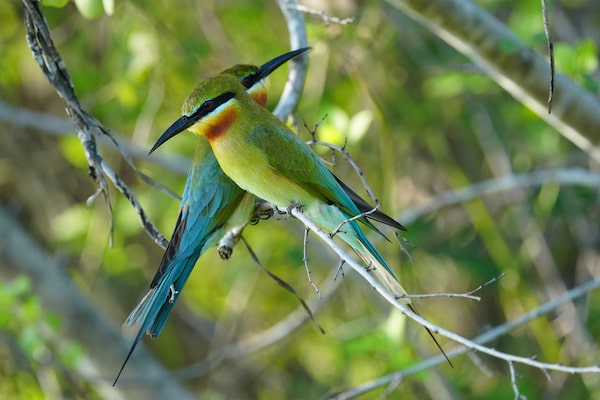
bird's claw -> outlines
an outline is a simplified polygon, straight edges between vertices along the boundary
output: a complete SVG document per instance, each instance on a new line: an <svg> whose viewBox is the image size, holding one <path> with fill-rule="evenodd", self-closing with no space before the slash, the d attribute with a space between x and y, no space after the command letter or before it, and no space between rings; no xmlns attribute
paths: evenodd
<svg viewBox="0 0 600 400"><path fill-rule="evenodd" d="M222 244L222 245L218 247L218 252L220 257L224 260L228 260L231 256L233 252L233 248L226 244Z"/></svg>
<svg viewBox="0 0 600 400"><path fill-rule="evenodd" d="M171 284L169 288L169 303L174 303L177 295L180 292L176 290L173 284Z"/></svg>
<svg viewBox="0 0 600 400"><path fill-rule="evenodd" d="M275 215L275 208L272 204L267 202L263 200L257 200L253 217L250 223L254 225L263 220L267 220Z"/></svg>

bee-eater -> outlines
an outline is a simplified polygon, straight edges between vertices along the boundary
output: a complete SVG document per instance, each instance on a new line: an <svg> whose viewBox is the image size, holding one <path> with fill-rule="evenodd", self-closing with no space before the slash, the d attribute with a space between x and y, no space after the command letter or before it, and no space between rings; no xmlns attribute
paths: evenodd
<svg viewBox="0 0 600 400"><path fill-rule="evenodd" d="M299 204L306 214L325 229L333 232L355 250L368 266L376 271L380 279L393 294L400 296L406 293L382 257L367 238L354 218L361 215L361 211L316 153L293 133L287 126L268 111L254 102L236 78L225 74L202 80L184 103L184 115L167 129L154 146L152 151L177 134L187 129L207 138L215 156L224 172L241 188L279 207L285 208ZM358 220L372 229L377 230L367 218L362 217Z"/></svg>
<svg viewBox="0 0 600 400"><path fill-rule="evenodd" d="M151 149L151 153L172 137L188 129L198 135L206 137L221 168L239 187L281 208L300 206L309 218L347 243L363 260L392 294L400 297L407 294L383 258L361 230L357 221L380 233L364 215L371 207L355 193L334 176L315 152L295 135L287 126L267 110L253 101L240 81L231 75L222 74L201 81L187 98L183 107L183 116L176 121L164 132ZM443 350L429 329L425 328L443 354ZM392 219L392 225L404 230L403 226ZM408 297L403 299L415 313Z"/></svg>
<svg viewBox="0 0 600 400"><path fill-rule="evenodd" d="M181 202L180 212L170 241L151 284L148 292L128 317L124 325L129 328L136 327L138 332L115 381L116 384L123 369L145 332L154 338L160 334L198 258L208 249L216 245L225 233L236 227L243 228L252 218L254 209L255 197L239 188L222 170L214 156L207 140L201 136L197 149L193 166L188 175ZM266 88L262 83L268 75L285 62L310 48L303 48L282 55L259 67L251 65L237 65L220 73L233 76L240 82L255 102L265 108L267 100Z"/></svg>

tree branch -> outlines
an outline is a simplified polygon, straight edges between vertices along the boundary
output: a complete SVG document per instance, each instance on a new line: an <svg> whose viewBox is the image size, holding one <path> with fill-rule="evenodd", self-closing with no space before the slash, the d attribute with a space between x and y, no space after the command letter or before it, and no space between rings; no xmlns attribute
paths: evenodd
<svg viewBox="0 0 600 400"><path fill-rule="evenodd" d="M401 213L398 219L404 224L409 225L417 220L442 208L455 205L486 195L529 187L535 187L554 182L563 185L569 185L596 188L600 188L600 175L580 168L564 168L566 169L543 170L520 174L511 174L479 182L467 187L448 191L435 195L425 204L407 209Z"/></svg>
<svg viewBox="0 0 600 400"><path fill-rule="evenodd" d="M589 154L596 162L600 162L600 101L591 93L583 89L561 73L555 75L554 95L552 99L552 114L548 114L548 72L550 68L545 59L528 47L504 25L473 2L465 0L385 0L391 5L421 23L443 40L477 64L494 80L516 99L528 107L574 144Z"/></svg>
<svg viewBox="0 0 600 400"><path fill-rule="evenodd" d="M596 278L571 289L562 295L545 303L539 307L516 319L497 326L474 338L472 342L480 344L485 344L541 316L553 311L559 307L600 287L600 278ZM351 399L397 380L407 377L431 368L446 361L442 355L437 355L421 362L409 368L386 375L330 397L330 399ZM446 354L449 358L453 358L461 354L468 353L471 349L464 346L458 346L446 352ZM574 373L570 371L563 371L569 373Z"/></svg>
<svg viewBox="0 0 600 400"><path fill-rule="evenodd" d="M31 128L44 132L60 136L75 136L73 129L73 125L69 119L45 113L14 107L0 99L0 119L18 127ZM136 159L142 160L145 162L152 163L174 172L185 174L190 170L192 161L191 158L181 156L157 154L153 154L152 157L148 157L148 149L140 146L117 133L111 132L112 140L104 136L97 137L98 143L111 149L122 149ZM115 140L119 145L110 147Z"/></svg>
<svg viewBox="0 0 600 400"><path fill-rule="evenodd" d="M291 60L289 69L288 78L279 102L273 112L279 119L286 120L288 116L292 114L299 102L300 97L305 80L308 58L305 53ZM294 0L276 0L286 21L290 37L290 45L291 49L297 49L308 46L304 17L302 13L296 9L298 3Z"/></svg>
<svg viewBox="0 0 600 400"><path fill-rule="evenodd" d="M290 212L294 217L298 219L308 228L320 237L326 244L330 248L347 264L356 272L360 274L378 294L382 297L391 305L402 312L405 315L414 321L430 330L462 345L464 350L477 351L498 359L506 361L530 366L542 370L547 370L558 371L568 373L600 373L600 366L573 367L550 363L541 362L529 357L524 357L510 354L484 346L477 342L463 337L430 322L421 316L414 313L404 304L398 301L395 296L382 287L369 272L366 267L360 265L353 260L329 235L320 228L297 208L291 208ZM592 282L593 288L600 286L600 277ZM449 351L446 355L449 357L455 353Z"/></svg>
<svg viewBox="0 0 600 400"><path fill-rule="evenodd" d="M39 3L32 0L22 0L25 7L25 21L27 41L34 58L38 63L43 73L65 103L67 113L77 132L77 135L83 146L90 174L99 187L99 192L89 198L88 203L95 200L101 192L110 205L108 186L106 178L107 174L117 188L131 203L138 211L141 224L152 239L162 247L166 248L167 241L152 224L147 218L136 197L122 180L112 178L119 178L113 171L108 169L97 147L96 137L106 136L116 147L127 162L143 180L157 187L161 186L139 172L135 167L129 155L119 145L105 128L98 121L83 110L76 95L64 61L54 46L47 24L39 9Z"/></svg>

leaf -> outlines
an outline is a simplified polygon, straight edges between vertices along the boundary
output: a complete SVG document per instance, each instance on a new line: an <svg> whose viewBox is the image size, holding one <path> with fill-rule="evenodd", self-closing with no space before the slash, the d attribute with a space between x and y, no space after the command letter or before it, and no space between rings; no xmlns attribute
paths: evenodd
<svg viewBox="0 0 600 400"><path fill-rule="evenodd" d="M104 13L103 0L73 0L76 6L82 16L87 19L93 19L98 17Z"/></svg>

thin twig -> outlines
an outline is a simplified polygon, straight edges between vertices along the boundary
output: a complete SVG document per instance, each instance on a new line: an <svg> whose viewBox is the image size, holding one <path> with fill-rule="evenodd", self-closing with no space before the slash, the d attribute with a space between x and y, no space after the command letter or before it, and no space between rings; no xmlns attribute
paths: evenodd
<svg viewBox="0 0 600 400"><path fill-rule="evenodd" d="M539 307L520 317L515 320L507 322L493 328L471 340L473 343L484 344L489 342L531 321L556 309L560 306L586 294L600 287L600 278L596 278L571 289L562 295L545 303ZM353 388L330 397L330 399L351 399L373 390L387 384L399 376L406 377L429 369L446 361L442 355L436 355L404 370L397 371L360 385ZM470 351L470 346L458 346L445 353L449 358L453 358L464 353L475 354ZM582 372L581 371L565 370L561 372L571 373ZM549 377L546 368L540 369ZM583 372L597 372L599 371L584 371ZM482 369L485 374L486 369Z"/></svg>
<svg viewBox="0 0 600 400"><path fill-rule="evenodd" d="M316 292L319 298L321 298L321 295L319 290L316 284L312 279L312 275L310 267L308 264L307 248L308 244L308 235L311 229L305 228L304 232L303 245L303 260L308 279L309 284L312 285Z"/></svg>
<svg viewBox="0 0 600 400"><path fill-rule="evenodd" d="M334 280L336 280L340 274L343 279L345 276L343 266L345 262L343 259L341 259L339 264L337 268L336 267L336 272L334 278Z"/></svg>
<svg viewBox="0 0 600 400"><path fill-rule="evenodd" d="M370 215L377 211L379 207L379 205L368 211L359 214L350 218L346 219L343 221L331 232L328 234L332 237L336 236L341 230L342 227L350 222L365 218Z"/></svg>
<svg viewBox="0 0 600 400"><path fill-rule="evenodd" d="M548 50L549 54L550 64L550 77L549 94L547 102L548 104L548 112L550 115L552 108L552 103L554 90L555 74L555 60L554 55L553 40L550 25L548 13L548 9L546 0L541 0L543 20L544 30L546 37Z"/></svg>
<svg viewBox="0 0 600 400"><path fill-rule="evenodd" d="M403 236L401 235L400 231L395 231L394 233L394 237L398 245L401 250L401 252L405 254L411 263L413 263L416 261L410 252L403 243L407 243L410 245L414 247L414 245Z"/></svg>
<svg viewBox="0 0 600 400"><path fill-rule="evenodd" d="M297 292L293 287L281 278L267 269L260 261L257 255L243 236L240 237L254 262L273 280L279 285L286 290L295 296L301 304L304 309L317 329L323 334L325 334L325 330L319 325L314 316L310 308L300 295Z"/></svg>
<svg viewBox="0 0 600 400"><path fill-rule="evenodd" d="M144 229L154 241L158 245L162 248L166 249L169 241L164 237L150 221L141 205L134 194L129 189L127 185L112 169L103 159L101 162L103 172L108 176L115 186L124 197L127 198L138 214L140 221ZM111 227L112 225L112 217L111 219Z"/></svg>
<svg viewBox="0 0 600 400"><path fill-rule="evenodd" d="M304 125L309 132L312 139L306 143L311 147L317 145L323 146L329 148L342 154L346 160L352 167L360 179L362 184L363 185L368 196L372 199L376 206L380 205L378 198L374 194L369 185L362 171L358 165L350 155L346 148L347 140L342 147L317 139L317 131L319 126L327 116L326 114L322 119L318 121L311 130L305 122Z"/></svg>
<svg viewBox="0 0 600 400"><path fill-rule="evenodd" d="M325 232L321 229L297 207L290 210L291 214L298 219L308 228L320 237L331 249L367 281L374 290L389 303L415 322L427 328L433 332L439 334L464 346L469 350L482 352L496 358L526 365L540 369L544 369L569 373L600 373L600 366L595 365L584 367L572 367L542 362L526 357L518 356L499 351L479 344L441 327L412 312L406 305L398 301L393 294L384 289L368 271L357 263ZM597 283L600 285L600 278Z"/></svg>
<svg viewBox="0 0 600 400"><path fill-rule="evenodd" d="M513 390L515 396L514 399L517 400L528 400L525 396L520 393L518 386L516 382L516 372L514 367L514 363L512 361L508 361L508 365L510 374L511 386Z"/></svg>
<svg viewBox="0 0 600 400"><path fill-rule="evenodd" d="M503 273L499 275L480 285L474 289L470 291L463 293L444 293L422 294L408 294L401 296L397 296L398 299L407 298L416 298L421 299L435 297L458 297L470 299L478 301L482 299L478 296L474 296L473 294L494 283L504 277L506 275Z"/></svg>
<svg viewBox="0 0 600 400"><path fill-rule="evenodd" d="M327 27L332 23L343 25L351 24L355 21L355 17L342 18L331 16L326 15L324 11L316 10L303 5L298 4L295 9L306 14L320 18Z"/></svg>

